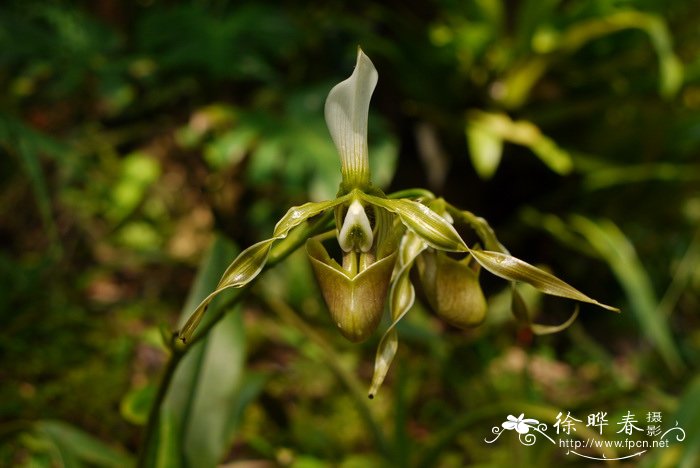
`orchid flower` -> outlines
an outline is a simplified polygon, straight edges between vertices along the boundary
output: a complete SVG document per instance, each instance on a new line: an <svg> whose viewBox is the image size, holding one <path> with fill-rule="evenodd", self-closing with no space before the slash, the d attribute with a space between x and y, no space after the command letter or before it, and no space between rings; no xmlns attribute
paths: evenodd
<svg viewBox="0 0 700 468"><path fill-rule="evenodd" d="M213 298L223 290L244 287L256 278L265 267L275 244L323 213L333 213L334 230L306 239L306 251L318 284L333 321L343 336L354 342L363 341L374 333L381 319L388 298L391 322L378 347L369 395L371 399L384 380L398 347L397 325L414 303L416 293L408 274L415 267L429 306L448 323L461 327L476 326L486 315L486 302L478 281L481 268L512 282L526 282L543 293L594 304L610 310L618 310L594 300L550 274L510 255L497 239L486 221L466 211L461 211L424 190L397 193L388 196L372 185L369 164L367 129L370 99L378 80L378 74L370 59L358 48L356 67L351 76L331 89L325 104L325 116L331 137L340 155L342 180L336 199L292 207L277 224L271 238L255 244L242 252L227 269L215 290L200 304L179 333L182 342L189 341ZM537 333L549 333L567 326L575 319L577 311L562 326L548 327L530 323L522 300L513 287L513 312ZM463 224L474 230L485 248L466 245L453 224ZM324 245L334 237L343 255L340 262L332 258ZM448 256L447 252L463 254L464 258L458 260Z"/></svg>

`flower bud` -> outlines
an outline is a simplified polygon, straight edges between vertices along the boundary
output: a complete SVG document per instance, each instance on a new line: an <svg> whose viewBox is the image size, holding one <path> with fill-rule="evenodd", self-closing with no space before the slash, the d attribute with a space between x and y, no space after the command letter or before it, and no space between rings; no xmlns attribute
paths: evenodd
<svg viewBox="0 0 700 468"><path fill-rule="evenodd" d="M331 259L323 245L316 239L309 239L305 245L317 281L332 318L342 334L350 341L357 342L365 340L376 330L382 315L392 273L397 255L396 251L383 258L371 263L371 254L353 251L345 253L346 258L343 263L357 262L353 268L342 268L335 260Z"/></svg>
<svg viewBox="0 0 700 468"><path fill-rule="evenodd" d="M487 308L487 303L478 281L478 263L475 270L469 264L470 257L460 260L452 259L443 252L431 251L424 252L416 260L417 269L423 291L430 306L437 315L452 325L461 328L468 328L478 325L484 320Z"/></svg>

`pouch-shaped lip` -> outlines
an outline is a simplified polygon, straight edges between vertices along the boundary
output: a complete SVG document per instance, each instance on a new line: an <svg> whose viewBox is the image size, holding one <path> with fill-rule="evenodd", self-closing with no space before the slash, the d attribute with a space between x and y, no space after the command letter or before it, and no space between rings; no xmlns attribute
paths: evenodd
<svg viewBox="0 0 700 468"><path fill-rule="evenodd" d="M344 270L330 257L320 241L316 239L309 239L306 244L306 249L317 281L334 322L344 336L351 341L358 342L365 340L376 330L382 315L397 254L397 251L379 260L352 277Z"/></svg>

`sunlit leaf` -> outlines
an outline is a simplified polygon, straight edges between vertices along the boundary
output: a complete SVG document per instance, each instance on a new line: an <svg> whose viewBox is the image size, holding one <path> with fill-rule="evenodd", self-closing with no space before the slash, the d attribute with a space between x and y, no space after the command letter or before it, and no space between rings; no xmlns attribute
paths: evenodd
<svg viewBox="0 0 700 468"><path fill-rule="evenodd" d="M303 205L290 208L287 212L276 225L273 234L273 238L280 239L284 237L292 229L308 219L349 200L350 194L332 200L321 202L310 202Z"/></svg>
<svg viewBox="0 0 700 468"><path fill-rule="evenodd" d="M652 282L639 258L633 245L620 229L612 222L604 220L596 221L580 216L573 216L570 223L572 227L582 235L590 244L601 258L604 259L624 289L629 301L642 329L647 336L656 346L670 368L674 370L682 370L683 364L680 355L672 336L666 317L660 313Z"/></svg>
<svg viewBox="0 0 700 468"><path fill-rule="evenodd" d="M123 418L133 424L144 425L147 421L149 410L154 400L156 392L156 387L152 385L147 385L140 388L135 389L129 392L122 400L120 404L120 412Z"/></svg>
<svg viewBox="0 0 700 468"><path fill-rule="evenodd" d="M671 38L665 21L659 16L649 13L632 10L620 10L606 16L583 21L572 26L562 33L557 42L558 49L570 53L574 52L587 43L600 37L625 29L638 29L647 33L658 56L661 79L660 85L660 91L663 96L668 97L675 95L683 81L683 69L680 61L673 51Z"/></svg>
<svg viewBox="0 0 700 468"><path fill-rule="evenodd" d="M168 466L172 463L186 462L186 466L216 467L224 457L241 420L242 410L261 389L264 377L260 375L244 375L245 349L245 335L241 314L229 313L217 324L205 338L192 345L178 367L160 413L161 424L155 448L150 446L151 466ZM193 305L200 301L215 285L226 261L233 253L232 247L221 238L217 238L202 265L183 311L183 319ZM210 305L215 310L223 305L215 301Z"/></svg>
<svg viewBox="0 0 700 468"><path fill-rule="evenodd" d="M500 163L503 150L503 138L491 131L487 128L472 121L467 121L466 133L469 149L469 153L474 168L481 179L488 179L492 177Z"/></svg>
<svg viewBox="0 0 700 468"><path fill-rule="evenodd" d="M487 178L491 176L497 167L500 159L502 140L527 147L533 151L550 169L562 175L570 172L573 167L573 162L569 153L557 145L554 141L543 134L538 127L531 122L523 120L514 121L508 115L501 113L495 113L473 110L468 113L467 126L467 131L472 159L480 176Z"/></svg>

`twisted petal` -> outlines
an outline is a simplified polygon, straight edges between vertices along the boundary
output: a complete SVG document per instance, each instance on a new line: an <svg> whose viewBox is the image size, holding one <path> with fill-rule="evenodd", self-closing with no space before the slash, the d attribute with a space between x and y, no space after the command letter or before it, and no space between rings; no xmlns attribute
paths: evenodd
<svg viewBox="0 0 700 468"><path fill-rule="evenodd" d="M395 328L398 323L413 305L415 298L415 291L410 281L409 274L416 257L429 246L416 234L409 231L402 240L400 249L399 262L397 266L397 273L390 292L390 307L392 322L380 342L376 355L374 372L368 396L372 399L384 380L398 347L398 340Z"/></svg>
<svg viewBox="0 0 700 468"><path fill-rule="evenodd" d="M525 302L518 291L515 283L511 283L511 307L513 314L518 322L525 325L536 335L543 335L555 333L562 331L571 326L578 316L579 312L579 307L577 303L571 316L564 322L558 325L546 325L533 323L530 318L526 303Z"/></svg>
<svg viewBox="0 0 700 468"><path fill-rule="evenodd" d="M370 59L358 48L357 62L351 77L336 85L330 92L325 103L325 119L331 135L341 157L341 170L344 183L350 187L369 184L370 175L368 157L367 134L367 124L370 99L378 80L378 74Z"/></svg>
<svg viewBox="0 0 700 468"><path fill-rule="evenodd" d="M361 193L360 198L366 202L385 209L398 215L402 223L430 246L439 250L465 252L469 250L464 242L451 224L444 218L425 205L408 199L389 199Z"/></svg>
<svg viewBox="0 0 700 468"><path fill-rule="evenodd" d="M572 299L582 302L590 303L612 311L619 312L617 308L603 304L587 296L558 278L544 271L510 255L499 252L475 250L470 250L473 257L487 270L499 277L512 281L519 281L529 284L538 290L546 294Z"/></svg>
<svg viewBox="0 0 700 468"><path fill-rule="evenodd" d="M274 230L272 238L257 243L249 247L238 255L223 274L216 289L199 304L179 333L179 338L184 342L189 341L203 317L208 305L218 294L227 289L243 287L258 276L267 262L272 247L275 242L286 237L291 230L310 218L336 206L348 200L348 195L333 200L315 203L309 203L296 207L292 207L277 224Z"/></svg>

